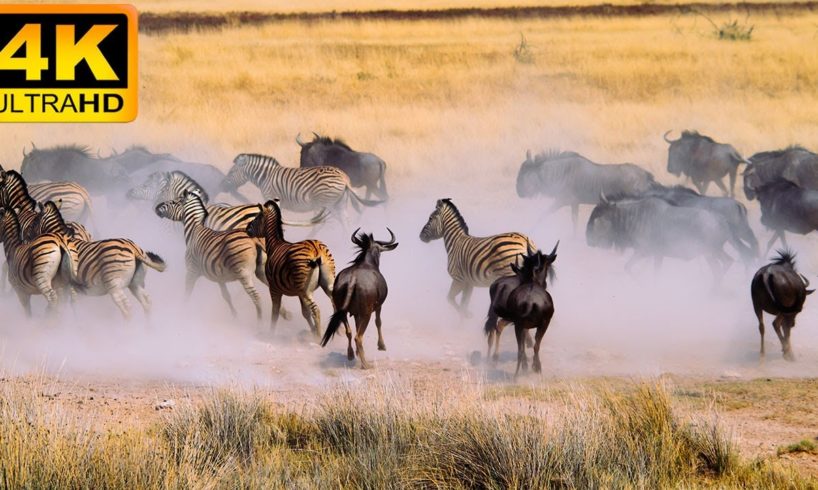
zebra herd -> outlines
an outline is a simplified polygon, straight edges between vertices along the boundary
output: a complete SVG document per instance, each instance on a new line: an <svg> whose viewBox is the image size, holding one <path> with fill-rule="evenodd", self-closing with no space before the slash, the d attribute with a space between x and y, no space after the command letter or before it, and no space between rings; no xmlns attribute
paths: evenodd
<svg viewBox="0 0 818 490"><path fill-rule="evenodd" d="M362 367L368 367L361 338L374 313L379 349L385 350L380 312L389 288L379 269L381 253L397 248L396 235L383 242L357 229L350 238L359 251L351 266L336 274L336 263L328 246L317 238L291 242L285 239L284 226L309 226L315 235L330 218L347 229L350 209L358 213L386 202L385 162L371 153L356 153L344 144L317 135L311 143L296 139L302 150L302 167L284 167L274 157L247 153L237 155L222 180L203 185L179 167L196 168L166 154L145 164L154 170L135 183L125 160L98 159L100 166L112 165L105 174L118 176L115 192L95 181L96 193L112 192L131 201L148 201L156 217L181 223L185 248L185 293L188 299L200 277L216 283L232 315L238 315L227 285L237 281L254 304L257 320L262 319L262 300L254 281L265 284L271 299L271 326L290 314L281 306L283 296L297 297L310 332L325 347L343 323L347 334L349 359L358 356ZM580 205L594 205L585 232L588 246L634 250L625 270L642 257L653 257L658 269L665 256L689 260L700 256L709 263L718 282L734 260L723 248L728 243L749 266L759 255L759 245L749 224L746 206L731 197L710 197L681 186L665 187L649 172L633 164L597 164L574 152L544 153L533 157L529 151L517 174L516 190L519 198L552 197L549 213L569 205L576 226ZM43 158L23 161L22 172L0 170L0 236L6 255L4 270L27 315L31 315L31 295L43 295L53 311L64 297L75 303L78 295L109 295L126 319L131 317L126 288L149 315L152 303L145 287L146 269L165 271L164 259L125 238L94 240L86 225L97 234L89 192L78 181L48 182L49 165ZM514 324L518 347L517 372L527 369L526 345L534 347L534 370L540 372L539 347L554 313L554 302L548 290L559 243L545 255L528 236L514 232L479 237L470 235L466 220L451 199L438 199L419 235L421 242L443 240L451 282L447 301L465 318L474 288L489 288L490 305L483 331L487 337L489 358L497 359L500 336L506 325ZM668 172L687 175L703 193L712 180L727 194L732 194L737 165L747 163L744 186L748 199L759 198L763 222L775 232L767 250L787 231L805 233L818 228L818 185L807 189L812 170L818 175L818 156L811 160L802 148L762 153L744 160L734 148L687 130L679 140L670 140ZM763 345L763 311L777 316L773 323L787 358L793 358L788 335L809 291L807 279L796 272L792 253L783 251L774 262L759 271L751 287ZM211 198L223 193L245 200L239 190L246 182L256 186L264 203L211 203ZM320 287L335 309L323 334L321 311L313 295ZM314 213L305 223L285 220L281 210ZM86 161L72 160L86 180L91 178ZM356 318L355 350L347 316ZM359 196L353 187L366 187L366 197ZM728 176L729 188L720 182ZM125 190L119 182L131 182Z"/></svg>

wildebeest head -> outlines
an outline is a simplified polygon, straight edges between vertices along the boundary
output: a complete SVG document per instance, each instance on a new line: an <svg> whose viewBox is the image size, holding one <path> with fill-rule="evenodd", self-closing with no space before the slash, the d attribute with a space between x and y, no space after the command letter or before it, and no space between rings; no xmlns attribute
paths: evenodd
<svg viewBox="0 0 818 490"><path fill-rule="evenodd" d="M133 200L155 200L169 184L170 178L170 172L155 172L150 174L143 184L132 188L126 194L127 198Z"/></svg>
<svg viewBox="0 0 818 490"><path fill-rule="evenodd" d="M668 149L668 160L667 171L675 176L681 176L687 156L684 148L685 144L682 140L689 134L684 131L681 138L674 140L668 139L668 135L672 130L668 130L663 136L666 142L670 145Z"/></svg>
<svg viewBox="0 0 818 490"><path fill-rule="evenodd" d="M615 226L616 202L609 202L604 195L600 197L600 201L591 213L586 229L586 241L589 246L603 248L612 248L615 244Z"/></svg>
<svg viewBox="0 0 818 490"><path fill-rule="evenodd" d="M448 210L452 212L452 216L458 219L460 225L468 234L468 228L459 212L452 202L450 198L444 198L437 201L435 210L431 213L427 222L422 229L420 235L420 239L426 243L443 237L444 225L444 213Z"/></svg>
<svg viewBox="0 0 818 490"><path fill-rule="evenodd" d="M377 265L381 251L393 251L398 245L394 234L391 229L387 228L390 234L390 241L381 241L375 240L373 234L359 233L360 227L351 235L351 240L359 249L358 255L353 259L352 263L357 264L363 262L369 255Z"/></svg>
<svg viewBox="0 0 818 490"><path fill-rule="evenodd" d="M558 240L554 248L550 254L543 254L542 251L538 250L523 257L523 263L519 267L515 264L510 265L515 274L520 278L521 282L532 282L546 288L546 283L548 278L553 279L555 274L553 264L557 257L557 249L559 245Z"/></svg>
<svg viewBox="0 0 818 490"><path fill-rule="evenodd" d="M539 172L543 166L544 162L540 160L533 158L529 150L526 155L526 160L522 163L517 175L516 190L519 197L528 198L537 195L542 184L540 179Z"/></svg>
<svg viewBox="0 0 818 490"><path fill-rule="evenodd" d="M755 166L753 163L748 163L746 168L742 175L743 175L743 186L746 198L749 200L755 199L757 194L757 190L762 183Z"/></svg>

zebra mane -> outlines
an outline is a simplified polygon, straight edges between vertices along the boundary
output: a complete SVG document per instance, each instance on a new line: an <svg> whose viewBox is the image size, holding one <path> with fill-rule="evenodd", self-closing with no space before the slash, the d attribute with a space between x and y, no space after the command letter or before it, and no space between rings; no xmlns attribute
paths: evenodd
<svg viewBox="0 0 818 490"><path fill-rule="evenodd" d="M265 202L263 207L265 210L269 207L273 207L277 214L277 218L273 222L274 231L278 237L282 240L284 239L281 210L276 200L269 200ZM268 219L266 216L267 213L261 213L264 215L262 224L266 229Z"/></svg>
<svg viewBox="0 0 818 490"><path fill-rule="evenodd" d="M182 183L188 191L192 190L193 192L198 194L204 204L205 203L209 202L209 196L202 186L187 174L179 170L175 170L168 173L171 180L175 180Z"/></svg>
<svg viewBox="0 0 818 490"><path fill-rule="evenodd" d="M268 163L272 165L281 165L279 161L274 157L266 155L255 153L246 153L241 155L243 155L250 159L257 161L261 160L265 163Z"/></svg>
<svg viewBox="0 0 818 490"><path fill-rule="evenodd" d="M56 204L52 201L48 201L43 204L43 209L39 216L41 221L47 211L53 218L60 228L61 232L69 236L74 236L74 231L67 224L64 219L59 209Z"/></svg>
<svg viewBox="0 0 818 490"><path fill-rule="evenodd" d="M446 207L453 212L455 217L463 230L467 234L469 233L469 229L463 217L456 206L452 203L450 198L444 198L439 201L441 206Z"/></svg>
<svg viewBox="0 0 818 490"><path fill-rule="evenodd" d="M28 185L27 183L20 173L15 170L9 170L5 172L5 177L4 194L7 199L11 196L8 193L9 189L15 185L16 183L23 192L24 199L26 200L26 204L32 208L36 208L36 201L31 196L28 190Z"/></svg>

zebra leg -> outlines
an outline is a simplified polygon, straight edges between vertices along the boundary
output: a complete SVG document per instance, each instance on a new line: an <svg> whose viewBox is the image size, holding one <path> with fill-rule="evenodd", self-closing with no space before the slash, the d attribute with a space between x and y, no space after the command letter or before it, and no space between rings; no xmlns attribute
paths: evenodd
<svg viewBox="0 0 818 490"><path fill-rule="evenodd" d="M365 353L363 343L363 336L366 330L371 317L371 313L368 313L360 315L355 315L356 329L356 348L357 354L361 362L362 369L368 369L371 367L365 357Z"/></svg>
<svg viewBox="0 0 818 490"><path fill-rule="evenodd" d="M143 285L137 285L132 283L129 287L129 289L133 295L135 297L142 307L146 316L149 317L151 313L152 306L150 297L146 291Z"/></svg>
<svg viewBox="0 0 818 490"><path fill-rule="evenodd" d="M382 351L386 351L386 346L382 334L381 308L380 304L375 311L375 321L378 333L378 350Z"/></svg>
<svg viewBox="0 0 818 490"><path fill-rule="evenodd" d="M307 293L299 297L301 304L302 314L307 321L311 331L316 337L320 337L320 328L321 322L320 311L317 304L312 298L310 293Z"/></svg>
<svg viewBox="0 0 818 490"><path fill-rule="evenodd" d="M2 266L2 270L0 270L0 292L4 293L7 291L8 279L8 263L4 262Z"/></svg>
<svg viewBox="0 0 818 490"><path fill-rule="evenodd" d="M237 312L232 302L232 299L225 283L220 282L219 284L220 290L222 297L229 307L231 312L231 314L234 318L237 317Z"/></svg>
<svg viewBox="0 0 818 490"><path fill-rule="evenodd" d="M281 312L281 308L282 294L274 293L272 289L270 289L270 293L272 306L271 311L271 331L275 330L279 316Z"/></svg>
<svg viewBox="0 0 818 490"><path fill-rule="evenodd" d="M244 289L250 297L254 304L256 309L257 319L260 322L262 318L262 314L260 302L260 297L253 285L251 277L242 277L238 279L242 285Z"/></svg>
<svg viewBox="0 0 818 490"><path fill-rule="evenodd" d="M447 298L450 304L456 309L460 312L460 305L456 302L456 297L463 289L462 285L458 280L453 280L449 290Z"/></svg>
<svg viewBox="0 0 818 490"><path fill-rule="evenodd" d="M461 303L460 307L461 313L464 318L471 318L472 315L468 309L469 304L471 295L473 291L473 286L469 285L465 285L463 288L463 293L461 297Z"/></svg>
<svg viewBox="0 0 818 490"><path fill-rule="evenodd" d="M120 310L123 316L126 321L130 321L131 317L130 312L130 305L128 300L125 294L123 289L118 287L109 289L109 294L116 305Z"/></svg>
<svg viewBox="0 0 818 490"><path fill-rule="evenodd" d="M196 281L200 278L200 273L188 270L186 274L186 282L185 297L185 301L189 301L195 285Z"/></svg>

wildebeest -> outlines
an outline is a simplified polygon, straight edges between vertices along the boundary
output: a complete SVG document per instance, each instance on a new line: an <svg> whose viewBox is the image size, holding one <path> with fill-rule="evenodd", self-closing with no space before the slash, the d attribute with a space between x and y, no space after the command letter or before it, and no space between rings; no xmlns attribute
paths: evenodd
<svg viewBox="0 0 818 490"><path fill-rule="evenodd" d="M555 199L547 212L552 212L564 206L570 206L575 227L578 219L579 204L597 204L600 195L642 194L657 185L651 173L631 163L601 165L593 162L575 152L553 152L537 154L534 158L529 151L518 172L516 186L518 197L529 198L541 194Z"/></svg>
<svg viewBox="0 0 818 490"><path fill-rule="evenodd" d="M516 264L509 264L513 274L499 278L493 282L489 289L490 297L490 304L484 329L487 336L488 349L487 358L491 357L492 342L495 348L492 360L496 362L499 357L499 344L502 331L509 322L499 318L499 312L505 310L511 293L520 285L527 269L534 268L539 257L538 253L530 253L524 257L521 268ZM545 257L556 259L556 254L559 243L558 241L551 253ZM526 344L530 347L533 343L526 329ZM553 280L553 267L548 265L548 274Z"/></svg>
<svg viewBox="0 0 818 490"><path fill-rule="evenodd" d="M804 189L794 183L782 178L778 178L757 188L753 189L760 203L761 209L761 223L775 232L769 242L765 253L769 252L776 240L780 239L786 248L785 231L804 235L818 229L818 190Z"/></svg>
<svg viewBox="0 0 818 490"><path fill-rule="evenodd" d="M369 199L373 193L379 198L385 200L389 198L385 181L386 163L375 154L352 150L346 143L339 139L333 139L313 133L315 137L311 142L303 142L298 134L296 141L301 148L300 167L332 166L340 169L347 174L353 187L365 186L366 190L365 198Z"/></svg>
<svg viewBox="0 0 818 490"><path fill-rule="evenodd" d="M524 261L522 267L515 271L519 278L519 285L510 292L506 301L502 304L492 302L492 310L501 319L514 324L518 350L517 364L515 377L522 368L524 372L528 370L527 357L525 351L526 330L536 328L534 344L533 370L541 373L541 364L539 356L541 341L549 325L554 312L553 300L546 288L547 277L552 264L556 259L556 246L555 251L548 255L544 255L538 250L531 259ZM485 326L486 333L490 335L490 328L497 329L497 322L492 322L488 319ZM499 337L501 330L497 330L495 334Z"/></svg>
<svg viewBox="0 0 818 490"><path fill-rule="evenodd" d="M782 150L760 152L751 156L743 174L745 195L749 199L755 199L755 189L764 184L780 178L788 180L803 188L818 190L818 155L799 146L791 146Z"/></svg>
<svg viewBox="0 0 818 490"><path fill-rule="evenodd" d="M388 287L385 279L379 270L380 252L394 250L398 245L393 232L389 229L390 241L376 241L372 234L360 233L356 230L352 236L352 242L359 248L359 252L352 262L351 266L341 271L336 278L332 295L335 311L331 318L321 343L324 347L333 338L341 323L344 324L348 341L348 360L354 360L355 354L352 347L352 334L346 315L351 315L355 318L356 332L356 350L363 369L370 367L366 359L362 340L373 312L375 313L375 322L378 332L378 350L387 350L382 335L381 308L388 294Z"/></svg>
<svg viewBox="0 0 818 490"><path fill-rule="evenodd" d="M702 135L695 131L683 131L681 137L676 140L672 140L667 137L671 131L667 131L664 135L665 141L670 144L668 151L668 172L676 176L684 175L689 177L701 194L705 194L710 182L714 182L722 191L725 195L734 196L735 183L739 164L747 162L731 145L716 142L712 138ZM723 184L722 178L729 175L729 189Z"/></svg>
<svg viewBox="0 0 818 490"><path fill-rule="evenodd" d="M634 263L641 258L653 257L658 269L665 256L687 260L698 257L706 258L718 282L733 260L723 250L724 242L736 240L723 217L701 209L676 206L660 198L652 197L630 198L609 200L602 196L601 201L593 210L586 228L586 239L589 246L605 248L632 249L633 255L626 264L626 270L630 271ZM737 250L742 245L733 243Z"/></svg>
<svg viewBox="0 0 818 490"><path fill-rule="evenodd" d="M807 295L815 291L807 289L809 285L809 281L795 270L795 254L788 250L778 251L778 256L771 263L760 268L756 273L751 284L751 294L755 313L758 319L758 327L760 335L760 356L763 360L765 354L763 313L766 312L775 316L773 326L782 346L783 355L785 359L790 361L794 360L790 340L790 331L795 325L795 318L802 309Z"/></svg>
<svg viewBox="0 0 818 490"><path fill-rule="evenodd" d="M88 148L75 145L59 146L46 149L37 149L32 143L32 150L27 153L23 152L24 156L21 166L21 174L30 183L34 183L46 181L66 181L75 182L81 185L91 193L107 195L122 191L130 186L131 180L126 170L117 162L110 158L96 158L91 155Z"/></svg>
<svg viewBox="0 0 818 490"><path fill-rule="evenodd" d="M722 216L736 239L730 242L734 245L742 245L742 247L736 250L746 261L750 261L758 256L758 242L748 222L746 206L730 197L722 197L704 196L691 189L679 185L670 187L658 186L648 192L644 195L659 197L677 206L689 207L703 209Z"/></svg>

